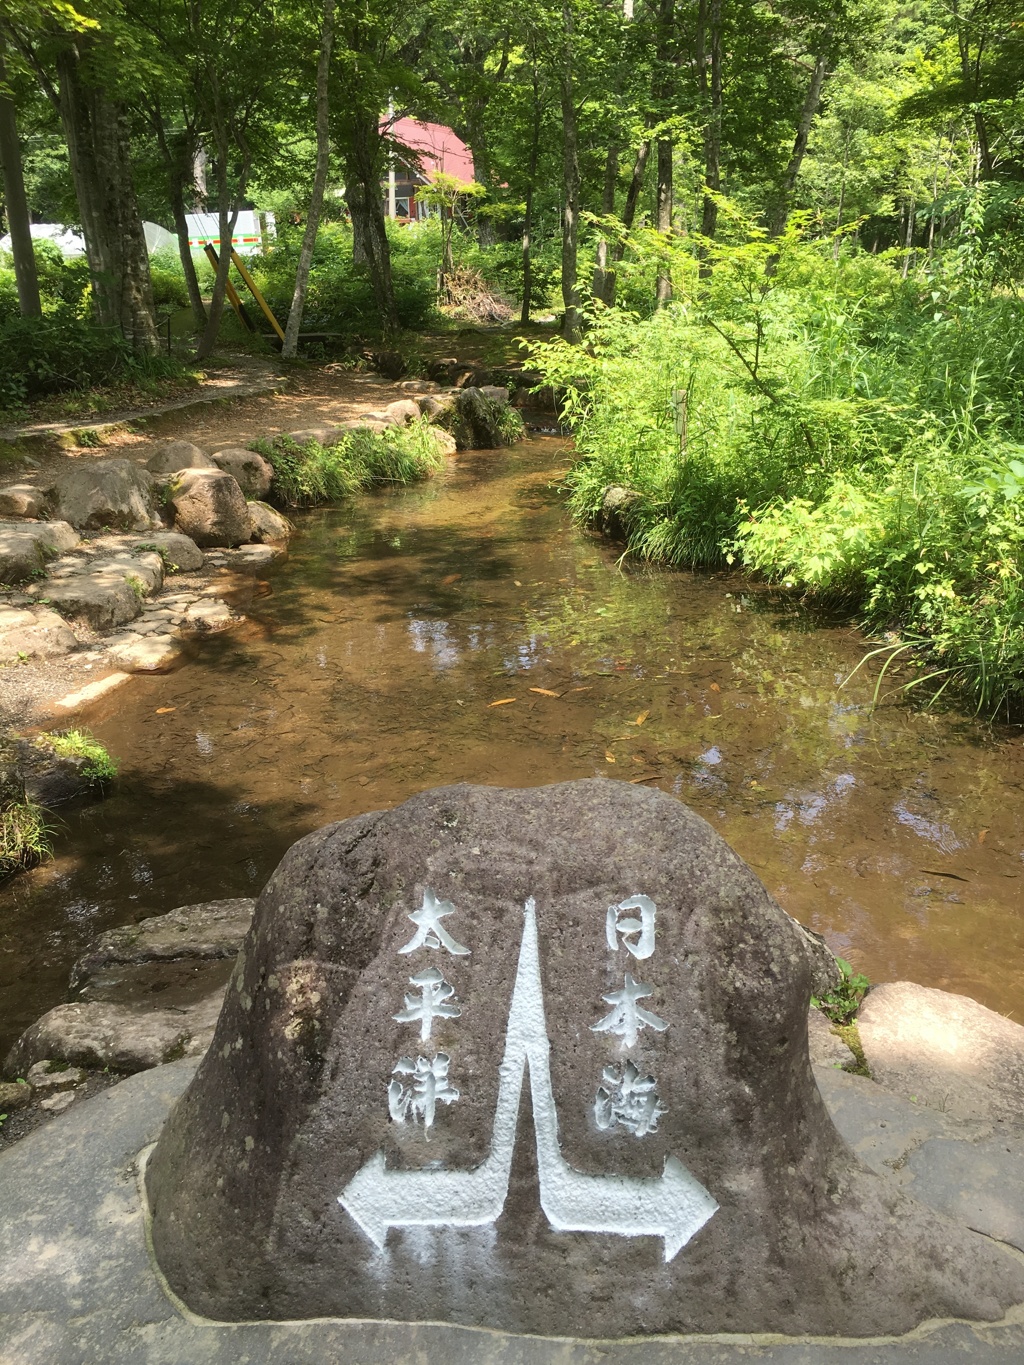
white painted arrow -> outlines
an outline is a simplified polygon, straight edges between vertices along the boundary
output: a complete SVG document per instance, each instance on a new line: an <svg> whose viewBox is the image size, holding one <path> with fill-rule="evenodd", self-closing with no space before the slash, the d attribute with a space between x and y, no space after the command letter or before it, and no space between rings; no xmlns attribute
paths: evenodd
<svg viewBox="0 0 1024 1365"><path fill-rule="evenodd" d="M550 1046L546 1030L534 900L526 903L524 931L509 1015L489 1157L474 1171L387 1171L382 1152L370 1158L337 1198L376 1246L383 1248L389 1226L480 1226L494 1222L501 1213L507 1195L524 1070L528 1066L536 1137L541 1205L551 1225L558 1230L616 1234L626 1236L655 1235L664 1238L664 1260L671 1261L720 1206L675 1157L668 1157L661 1177L590 1175L573 1170L561 1154L550 1070Z"/></svg>

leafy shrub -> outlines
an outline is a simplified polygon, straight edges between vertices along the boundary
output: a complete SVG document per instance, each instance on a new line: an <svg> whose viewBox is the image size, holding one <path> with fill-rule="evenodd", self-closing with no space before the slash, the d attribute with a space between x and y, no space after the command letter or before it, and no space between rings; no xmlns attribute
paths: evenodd
<svg viewBox="0 0 1024 1365"><path fill-rule="evenodd" d="M609 485L625 486L636 495L620 513L632 552L674 563L709 566L736 560L799 592L843 604L873 629L898 632L893 649L927 661L936 690L955 685L988 711L1024 706L1024 415L1022 306L1013 291L996 286L975 231L931 268L903 279L888 259L801 240L798 223L776 242L734 213L728 227L736 240L705 244L713 275L702 279L697 250L678 248L671 259L676 302L644 322L620 310L596 310L585 350L556 342L532 347L547 381L564 389L580 456L568 479L574 513L582 520L597 520Z"/></svg>
<svg viewBox="0 0 1024 1365"><path fill-rule="evenodd" d="M189 299L183 270L177 252L172 248L165 248L152 254L150 258L150 272L153 290L154 302L158 309L184 308L189 306Z"/></svg>
<svg viewBox="0 0 1024 1365"><path fill-rule="evenodd" d="M841 974L841 979L823 998L811 998L811 1004L822 1011L833 1023L841 1025L848 1024L858 1009L870 985L869 979L863 974L855 973L849 962L841 958L836 958Z"/></svg>
<svg viewBox="0 0 1024 1365"><path fill-rule="evenodd" d="M254 447L271 462L275 469L274 489L277 496L294 508L340 501L358 491L382 483L402 484L422 479L443 466L444 459L429 423L420 419L403 428L390 428L380 433L361 428L346 433L337 445L325 446L313 441L300 446L286 437L255 443Z"/></svg>

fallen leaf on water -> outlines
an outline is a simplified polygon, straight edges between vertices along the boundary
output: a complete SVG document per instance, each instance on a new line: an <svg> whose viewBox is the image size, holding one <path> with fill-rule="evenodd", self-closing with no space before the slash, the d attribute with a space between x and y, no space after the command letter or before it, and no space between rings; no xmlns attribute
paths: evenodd
<svg viewBox="0 0 1024 1365"><path fill-rule="evenodd" d="M573 693L584 692L592 689L592 685L576 687L568 690Z"/></svg>
<svg viewBox="0 0 1024 1365"><path fill-rule="evenodd" d="M616 759L609 749L605 754L605 761L612 764L616 763Z"/></svg>
<svg viewBox="0 0 1024 1365"><path fill-rule="evenodd" d="M558 698L561 694L552 690L538 687L532 687L527 690L537 694L553 698Z"/></svg>
<svg viewBox="0 0 1024 1365"><path fill-rule="evenodd" d="M629 779L630 784L634 784L643 783L655 780L661 775L658 774L650 774L650 775Z"/></svg>
<svg viewBox="0 0 1024 1365"><path fill-rule="evenodd" d="M175 711L178 708L171 706L173 707L165 707L157 708L155 713L159 715L168 714Z"/></svg>
<svg viewBox="0 0 1024 1365"><path fill-rule="evenodd" d="M643 725L649 716L649 710L645 710L639 714L633 723L638 727Z"/></svg>
<svg viewBox="0 0 1024 1365"><path fill-rule="evenodd" d="M518 580L514 580L514 585L517 587L521 587L522 583Z"/></svg>
<svg viewBox="0 0 1024 1365"><path fill-rule="evenodd" d="M460 580L462 576L461 573L452 573L443 578L441 582L443 586L448 586Z"/></svg>
<svg viewBox="0 0 1024 1365"><path fill-rule="evenodd" d="M717 693L721 691L720 685L716 683L712 683L710 686L710 690Z"/></svg>
<svg viewBox="0 0 1024 1365"><path fill-rule="evenodd" d="M984 842L989 831L987 828L980 830L978 837L979 844Z"/></svg>
<svg viewBox="0 0 1024 1365"><path fill-rule="evenodd" d="M513 703L517 700L514 696L509 698L499 699L488 704L489 707L498 707Z"/></svg>

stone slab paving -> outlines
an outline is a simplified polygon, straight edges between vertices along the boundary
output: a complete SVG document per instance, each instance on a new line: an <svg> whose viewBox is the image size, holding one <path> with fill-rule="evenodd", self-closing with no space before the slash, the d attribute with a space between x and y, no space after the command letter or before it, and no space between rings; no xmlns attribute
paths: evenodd
<svg viewBox="0 0 1024 1365"><path fill-rule="evenodd" d="M989 1365L1019 1365L1024 1359L1024 1310L998 1324L932 1323L898 1340L787 1339L776 1337L654 1338L616 1342L534 1338L439 1324L323 1320L300 1323L209 1324L178 1308L165 1294L148 1255L137 1173L137 1157L155 1139L168 1111L195 1071L193 1059L138 1074L66 1113L0 1155L0 1362L4 1365L320 1365L591 1365L737 1365L741 1362L772 1362L778 1365L949 1365L966 1361ZM954 1187L967 1201L975 1160L957 1163L954 1146L966 1147L942 1129L942 1116L919 1111L854 1078L820 1069L818 1080L843 1134L873 1162L916 1163L912 1192L921 1199ZM981 1169L978 1190L999 1186L1004 1214L1020 1224L1024 1207L1019 1165L1002 1173ZM941 1143L923 1165L923 1152Z"/></svg>

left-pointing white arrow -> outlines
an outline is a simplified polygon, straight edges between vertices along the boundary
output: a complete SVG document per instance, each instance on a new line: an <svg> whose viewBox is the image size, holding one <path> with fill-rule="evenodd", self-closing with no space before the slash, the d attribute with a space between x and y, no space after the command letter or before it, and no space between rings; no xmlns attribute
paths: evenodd
<svg viewBox="0 0 1024 1365"><path fill-rule="evenodd" d="M337 1199L377 1246L383 1248L389 1226L478 1226L494 1222L502 1211L507 1193L524 1069L528 1066L537 1148L541 1206L553 1227L565 1231L662 1236L665 1260L669 1262L718 1209L718 1204L676 1158L668 1157L661 1177L595 1176L574 1171L560 1153L549 1060L550 1046L545 1023L534 900L526 904L523 938L510 1010L489 1156L475 1171L388 1171L380 1152L358 1171Z"/></svg>

